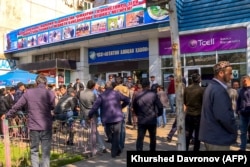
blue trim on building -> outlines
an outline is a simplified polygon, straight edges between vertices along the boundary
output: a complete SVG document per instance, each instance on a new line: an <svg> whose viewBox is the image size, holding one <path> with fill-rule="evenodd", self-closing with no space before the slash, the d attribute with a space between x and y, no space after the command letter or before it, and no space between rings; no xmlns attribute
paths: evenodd
<svg viewBox="0 0 250 167"><path fill-rule="evenodd" d="M194 1L189 0L191 1L183 1L182 8L177 10L181 10L181 12L178 12L179 29L181 31L198 29L203 28L219 26L246 22L250 21L250 14L249 10L250 6L250 0L222 0L218 1L210 0L198 0Z"/></svg>
<svg viewBox="0 0 250 167"><path fill-rule="evenodd" d="M120 30L103 33L91 35L90 36L80 37L72 39L59 42L49 44L35 47L31 48L26 48L22 50L10 51L10 53L18 53L30 51L38 49L41 49L49 47L57 46L72 43L87 40L93 39L110 36L114 35L123 34L127 33L140 31L152 29L163 27L167 27L169 26L169 22L168 21L164 21L164 22L157 23L146 25L134 27L132 28L128 28ZM6 53L8 53L7 51Z"/></svg>

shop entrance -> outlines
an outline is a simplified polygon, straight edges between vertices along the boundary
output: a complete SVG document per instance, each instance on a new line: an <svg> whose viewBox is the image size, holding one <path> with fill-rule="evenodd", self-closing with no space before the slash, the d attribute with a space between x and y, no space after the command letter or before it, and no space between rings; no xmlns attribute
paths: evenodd
<svg viewBox="0 0 250 167"><path fill-rule="evenodd" d="M122 71L120 72L110 72L106 73L106 81L109 81L109 76L113 76L113 79L118 76L119 76L125 79L129 76L131 76L131 72L129 71Z"/></svg>
<svg viewBox="0 0 250 167"><path fill-rule="evenodd" d="M186 67L184 70L184 76L187 82L187 85L186 86L190 85L192 83L192 79L191 77L193 73L199 73L201 76L201 85L202 87L206 87L210 81L213 77L214 76L213 71L213 67L211 66L205 66L203 67Z"/></svg>

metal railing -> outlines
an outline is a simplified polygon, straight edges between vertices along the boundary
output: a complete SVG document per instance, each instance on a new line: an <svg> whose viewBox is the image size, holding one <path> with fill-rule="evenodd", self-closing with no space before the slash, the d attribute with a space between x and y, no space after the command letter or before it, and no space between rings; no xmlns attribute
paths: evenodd
<svg viewBox="0 0 250 167"><path fill-rule="evenodd" d="M69 121L61 121L57 120L53 122L52 133L53 134L52 139L51 148L51 152L62 153L68 153L71 155L84 155L90 157L96 154L97 150L96 149L96 124L94 120L90 122L89 128L83 128L80 123L80 120L76 119L72 119ZM0 140L0 148L3 147L4 157L0 157L0 167L1 167L4 163L6 167L19 166L26 161L30 159L30 147L29 130L27 125L28 123L28 116L17 116L14 118L2 120L2 124L3 134ZM71 142L69 142L69 139L72 139Z"/></svg>

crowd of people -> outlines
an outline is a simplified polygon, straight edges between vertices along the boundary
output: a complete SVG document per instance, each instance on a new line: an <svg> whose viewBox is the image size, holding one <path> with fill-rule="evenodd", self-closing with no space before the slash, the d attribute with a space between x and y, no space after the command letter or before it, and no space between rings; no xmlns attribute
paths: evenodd
<svg viewBox="0 0 250 167"><path fill-rule="evenodd" d="M150 151L156 151L156 132L158 127L165 127L167 122L166 109L169 108L171 113L175 113L175 89L174 76L170 74L168 87L165 88L161 85L157 83L155 76L151 76L149 80L144 80L135 84L132 77L128 76L125 83L124 78L117 76L109 76L109 79L103 87L93 80L89 80L85 86L77 78L75 84L64 85L60 85L59 88L54 87L48 87L46 78L42 75L38 75L36 79L36 86L27 89L23 83L18 83L16 88L4 89L0 89L0 99L1 103L0 112L2 119L12 117L16 114L27 114L29 119L28 124L30 139L31 158L32 166L49 166L52 135L52 124L54 120L66 121L69 125L75 118L79 119L82 127L86 129L90 128L90 121L96 125L91 127L95 129L97 141L102 153L108 152L104 142L98 131L98 125L103 125L107 139L106 142L111 142L111 156L114 158L120 155L125 147L126 133L126 124L132 125L134 130L137 130L136 151L143 151L144 138L147 130L149 132L150 142ZM240 151L245 151L247 142L247 130L249 129L250 109L250 76L243 76L241 80L242 84L241 89L239 81L230 82L232 78L232 68L229 62L223 61L218 63L214 67L214 77L206 88L200 86L201 78L200 74L196 73L192 74L192 83L186 87L186 83L183 79L184 96L183 97L185 117L186 143L186 149L188 152L191 139L194 139L194 151L200 151L200 142L204 142L206 150L230 150L230 146L236 143L237 135L237 130L240 126ZM168 141L170 142L176 130L176 119L173 125L173 127L167 136ZM67 145L74 145L74 133L69 131ZM41 143L42 159L39 163L39 145ZM236 122L239 116L240 124Z"/></svg>

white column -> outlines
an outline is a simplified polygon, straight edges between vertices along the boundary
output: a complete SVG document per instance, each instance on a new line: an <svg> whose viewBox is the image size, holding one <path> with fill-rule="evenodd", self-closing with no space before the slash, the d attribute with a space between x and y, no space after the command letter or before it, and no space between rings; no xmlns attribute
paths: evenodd
<svg viewBox="0 0 250 167"><path fill-rule="evenodd" d="M161 59L159 55L159 43L158 38L151 38L153 39L149 39L149 77L153 75L154 76L156 77L156 81L160 84L162 83L161 70Z"/></svg>
<svg viewBox="0 0 250 167"><path fill-rule="evenodd" d="M78 78L79 78L81 82L83 82L86 86L86 84L90 78L89 70L88 57L88 48L86 48L82 47L81 49L80 47L80 62L77 63L77 69L75 75L76 76L72 75L73 82L75 82L75 79Z"/></svg>
<svg viewBox="0 0 250 167"><path fill-rule="evenodd" d="M247 52L246 50L247 54L246 52L247 58L247 68L246 66L247 70L246 68L246 74L249 75L250 75L250 22L247 27Z"/></svg>

